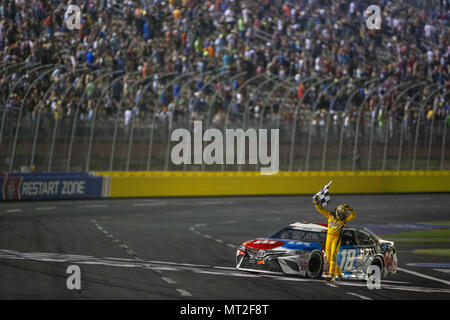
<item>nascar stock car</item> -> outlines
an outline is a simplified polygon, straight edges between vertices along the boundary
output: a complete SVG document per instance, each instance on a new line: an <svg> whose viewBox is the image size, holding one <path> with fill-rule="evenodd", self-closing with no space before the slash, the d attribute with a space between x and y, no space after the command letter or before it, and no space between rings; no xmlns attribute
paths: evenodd
<svg viewBox="0 0 450 320"><path fill-rule="evenodd" d="M329 265L325 255L325 247L327 232L327 225L322 223L296 222L284 228L268 238L260 238L244 242L236 251L236 269L254 272L296 275L317 279L328 274ZM337 262L343 272L343 279L368 280L368 268L376 264L380 269L383 278L396 272L397 264L396 249L393 242L381 239L369 230L352 227L344 227L341 236L341 244L338 254Z"/></svg>

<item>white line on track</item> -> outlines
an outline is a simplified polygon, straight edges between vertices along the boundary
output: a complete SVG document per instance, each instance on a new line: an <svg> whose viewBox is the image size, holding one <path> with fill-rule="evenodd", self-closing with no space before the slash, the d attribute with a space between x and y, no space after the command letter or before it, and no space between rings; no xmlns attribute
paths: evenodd
<svg viewBox="0 0 450 320"><path fill-rule="evenodd" d="M224 240L216 238L215 239L210 235L199 232L199 231L195 229L199 227L204 227L208 224L197 224L189 228L189 230L198 235L200 235L208 239L214 239L215 242L226 245L226 246L231 248L233 249L237 248L237 246L232 244L226 243ZM219 222L219 224L232 224L237 222L233 220L229 221L223 222Z"/></svg>
<svg viewBox="0 0 450 320"><path fill-rule="evenodd" d="M155 203L150 202L148 203L133 203L133 206L136 207L146 207L159 206L163 206L167 205L167 202Z"/></svg>
<svg viewBox="0 0 450 320"><path fill-rule="evenodd" d="M410 282L399 281L387 280L382 280L381 283L384 284L410 284Z"/></svg>
<svg viewBox="0 0 450 320"><path fill-rule="evenodd" d="M192 296L192 294L188 291L184 289L176 289L179 293L181 296L187 296L185 297L189 296Z"/></svg>
<svg viewBox="0 0 450 320"><path fill-rule="evenodd" d="M230 205L236 203L233 201L197 201L196 204L199 205Z"/></svg>
<svg viewBox="0 0 450 320"><path fill-rule="evenodd" d="M325 284L328 286L335 288L338 288L338 286L332 283L326 282Z"/></svg>
<svg viewBox="0 0 450 320"><path fill-rule="evenodd" d="M138 268L152 270L162 276L163 271L192 272L199 274L209 274L217 276L224 276L254 278L262 278L298 282L312 282L321 283L323 280L317 280L284 276L272 274L261 274L263 273L254 274L243 272L230 267L226 267L202 265L197 266L193 265L171 262L138 260L134 259L114 258L101 258L90 256L54 253L32 252L22 252L11 250L0 249L0 259L11 259L41 261L60 263L72 263L77 264L100 265L112 267L130 268L134 269ZM399 285L389 285L382 282L382 290L406 291L424 293L429 293L450 294L450 289L440 288L433 288ZM339 287L346 286L352 287L367 288L366 283L339 281Z"/></svg>
<svg viewBox="0 0 450 320"><path fill-rule="evenodd" d="M132 256L137 257L137 253L134 251L130 249L126 250L127 253Z"/></svg>
<svg viewBox="0 0 450 320"><path fill-rule="evenodd" d="M4 212L8 213L20 212L23 210L21 209L9 209Z"/></svg>
<svg viewBox="0 0 450 320"><path fill-rule="evenodd" d="M381 289L386 289L400 291L407 291L425 293L443 293L450 294L450 290L449 289L437 288L428 288L424 287L408 286L394 285L384 284L382 281L382 285ZM343 286L351 286L356 287L367 288L367 284L352 282L347 282L341 281L340 285Z"/></svg>
<svg viewBox="0 0 450 320"><path fill-rule="evenodd" d="M398 267L397 270L400 271L414 275L420 277L427 279L432 280L443 283L447 285L450 285L450 281L445 280L437 278L423 274L418 272L405 269L401 268Z"/></svg>
<svg viewBox="0 0 450 320"><path fill-rule="evenodd" d="M105 235L115 243L117 243L128 255L132 256L134 261L143 261L136 252L127 246L127 245L116 238L100 225L98 224L96 220L91 220L91 222L97 229L102 231ZM160 276L161 276L161 279L169 284L177 284L177 282L172 279L168 277L163 277L162 270L169 271L175 271L178 269L169 267L162 266L158 269L153 267L150 267L143 265L143 269L149 268ZM192 296L192 294L186 290L182 289L176 289L179 294L183 296ZM88 264L101 264L102 262L93 261L89 261ZM124 261L124 259L121 260ZM126 260L129 261L131 260Z"/></svg>
<svg viewBox="0 0 450 320"><path fill-rule="evenodd" d="M287 281L304 282L313 282L314 280L303 278L283 277L285 276L267 276L267 275L265 276L276 280Z"/></svg>
<svg viewBox="0 0 450 320"><path fill-rule="evenodd" d="M178 283L174 280L168 277L162 277L161 279L168 283L169 284L176 284Z"/></svg>
<svg viewBox="0 0 450 320"><path fill-rule="evenodd" d="M180 214L192 214L192 211L170 211L172 212L167 212L164 214L170 214L168 215L175 214L173 215Z"/></svg>
<svg viewBox="0 0 450 320"><path fill-rule="evenodd" d="M402 201L409 201L413 200L418 201L428 201L433 199L430 197L400 197L399 200Z"/></svg>
<svg viewBox="0 0 450 320"><path fill-rule="evenodd" d="M217 266L213 266L214 269L227 270L235 271L236 269L237 268L231 267L227 267Z"/></svg>
<svg viewBox="0 0 450 320"><path fill-rule="evenodd" d="M47 207L36 207L35 210L40 211L53 210L57 208L53 206L49 206Z"/></svg>
<svg viewBox="0 0 450 320"><path fill-rule="evenodd" d="M449 273L450 275L450 269L433 269L433 270L445 273Z"/></svg>
<svg viewBox="0 0 450 320"><path fill-rule="evenodd" d="M133 214L130 216L137 217L144 217L147 215L142 213L141 213L139 214Z"/></svg>
<svg viewBox="0 0 450 320"><path fill-rule="evenodd" d="M355 296L360 298L364 300L374 300L370 298L365 296L350 292L346 292L347 294Z"/></svg>
<svg viewBox="0 0 450 320"><path fill-rule="evenodd" d="M189 267L198 267L200 268L211 267L208 265L193 264L187 263L168 262L166 261L154 261L150 260L145 262L156 264L176 266Z"/></svg>
<svg viewBox="0 0 450 320"><path fill-rule="evenodd" d="M78 205L77 208L105 208L109 206L108 204L92 204L88 205Z"/></svg>
<svg viewBox="0 0 450 320"><path fill-rule="evenodd" d="M259 219L255 219L255 221L260 222L264 222L279 221L282 219L280 218L257 218Z"/></svg>
<svg viewBox="0 0 450 320"><path fill-rule="evenodd" d="M221 225L232 224L237 223L237 221L233 220L230 221L222 222L217 223Z"/></svg>

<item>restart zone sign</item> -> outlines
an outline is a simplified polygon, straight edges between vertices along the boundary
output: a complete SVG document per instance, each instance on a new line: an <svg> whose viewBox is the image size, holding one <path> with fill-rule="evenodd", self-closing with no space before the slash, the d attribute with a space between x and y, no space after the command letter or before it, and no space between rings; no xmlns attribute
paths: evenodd
<svg viewBox="0 0 450 320"><path fill-rule="evenodd" d="M71 174L57 173L59 174L46 173L32 174L34 173L18 174L14 174L0 173L0 188L1 186L0 200L22 200L45 199L68 199L91 198L100 198L105 196L104 178L81 173Z"/></svg>

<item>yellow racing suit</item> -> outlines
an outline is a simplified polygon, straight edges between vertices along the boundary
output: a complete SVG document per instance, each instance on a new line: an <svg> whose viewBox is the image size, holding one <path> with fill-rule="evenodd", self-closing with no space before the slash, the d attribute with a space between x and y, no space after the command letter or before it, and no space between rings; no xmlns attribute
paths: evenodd
<svg viewBox="0 0 450 320"><path fill-rule="evenodd" d="M347 206L347 213L346 217L342 220L335 217L334 213L327 210L317 201L315 201L315 206L318 211L324 216L328 219L328 227L326 245L325 250L327 259L329 263L329 276L342 276L342 271L337 264L337 255L340 247L341 237L341 232L344 225L354 219L356 215L353 209Z"/></svg>

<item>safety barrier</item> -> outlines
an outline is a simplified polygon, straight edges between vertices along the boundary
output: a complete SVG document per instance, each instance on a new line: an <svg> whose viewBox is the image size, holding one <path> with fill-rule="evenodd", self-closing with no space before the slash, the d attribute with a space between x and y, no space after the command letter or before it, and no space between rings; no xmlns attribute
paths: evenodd
<svg viewBox="0 0 450 320"><path fill-rule="evenodd" d="M450 171L334 171L336 172L281 172L272 176L265 176L257 172L112 172L80 173L16 173L12 174L0 173L0 200L67 199L154 197L193 196L241 196L264 195L289 195L314 194L330 180L334 181L331 188L333 194L407 193L450 192Z"/></svg>
<svg viewBox="0 0 450 320"><path fill-rule="evenodd" d="M233 196L256 195L287 195L314 194L329 181L333 180L331 191L336 194L395 193L444 192L450 192L450 171L369 171L361 172L339 171L333 172L328 171L324 172L281 172L272 176L263 176L258 172L96 172L97 176L110 177L111 181L109 196L113 198L130 197L160 197L183 196Z"/></svg>

